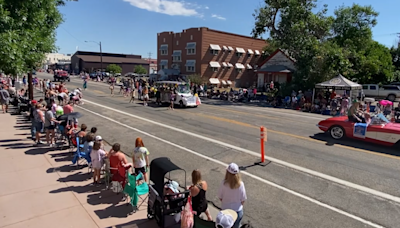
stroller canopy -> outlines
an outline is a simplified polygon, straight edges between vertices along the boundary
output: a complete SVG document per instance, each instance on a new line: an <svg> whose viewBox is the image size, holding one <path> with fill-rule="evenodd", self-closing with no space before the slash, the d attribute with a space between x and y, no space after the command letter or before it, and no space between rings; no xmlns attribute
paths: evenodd
<svg viewBox="0 0 400 228"><path fill-rule="evenodd" d="M150 176L150 180L154 183L154 187L160 196L163 196L163 192L165 180L165 174L175 170L183 170L183 169L177 166L173 163L172 163L170 159L166 157L161 157L155 159L151 161L150 166L150 171L151 169Z"/></svg>

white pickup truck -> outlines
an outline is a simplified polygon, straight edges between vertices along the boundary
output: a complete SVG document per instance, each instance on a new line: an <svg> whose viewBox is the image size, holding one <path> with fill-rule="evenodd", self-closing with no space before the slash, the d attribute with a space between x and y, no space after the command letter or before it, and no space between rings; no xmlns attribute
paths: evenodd
<svg viewBox="0 0 400 228"><path fill-rule="evenodd" d="M400 98L400 86L396 85L384 85L380 87L376 84L364 84L363 87L363 91L366 97L381 98L383 98L391 101L395 101L396 98Z"/></svg>

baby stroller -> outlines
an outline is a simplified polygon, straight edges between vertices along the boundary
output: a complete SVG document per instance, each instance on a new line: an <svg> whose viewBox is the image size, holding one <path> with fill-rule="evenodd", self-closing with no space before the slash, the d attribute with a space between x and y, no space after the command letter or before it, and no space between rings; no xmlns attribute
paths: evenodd
<svg viewBox="0 0 400 228"><path fill-rule="evenodd" d="M182 169L171 162L169 158L161 157L153 160L150 164L150 180L154 183L151 185L149 185L149 191L148 206L147 215L149 219L155 218L156 221L160 227L164 228L168 222L167 220L175 219L176 223L180 220L180 213L182 209L186 204L188 200L189 195L190 191L185 191L172 194L165 194L164 191L166 184L170 183L170 172L177 170L183 171L185 176L185 187L186 185L186 172ZM179 220L177 222L175 217L179 217ZM165 177L168 173L168 178Z"/></svg>

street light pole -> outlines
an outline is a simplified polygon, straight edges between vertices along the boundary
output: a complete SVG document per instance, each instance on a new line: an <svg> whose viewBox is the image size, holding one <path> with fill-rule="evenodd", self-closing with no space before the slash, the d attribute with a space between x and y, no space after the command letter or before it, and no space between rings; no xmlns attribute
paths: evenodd
<svg viewBox="0 0 400 228"><path fill-rule="evenodd" d="M102 75L103 71L103 62L102 53L102 49L101 40L99 43L100 47L100 51L101 65L101 73L103 79L103 73Z"/></svg>
<svg viewBox="0 0 400 228"><path fill-rule="evenodd" d="M102 47L101 40L99 43L94 41L84 41L87 42L92 42L98 44L100 47L100 53L101 67L101 75L103 78L103 73L102 75L103 69L103 60L102 56L103 58L102 53Z"/></svg>

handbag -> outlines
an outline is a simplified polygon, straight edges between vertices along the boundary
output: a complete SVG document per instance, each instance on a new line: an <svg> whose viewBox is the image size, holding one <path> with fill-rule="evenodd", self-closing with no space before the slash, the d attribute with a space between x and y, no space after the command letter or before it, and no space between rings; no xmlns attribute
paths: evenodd
<svg viewBox="0 0 400 228"><path fill-rule="evenodd" d="M181 228L193 228L194 224L193 212L191 202L191 198L189 195L188 200L184 208L181 213Z"/></svg>

